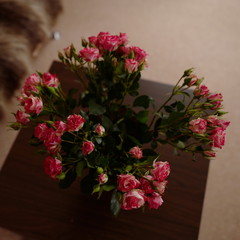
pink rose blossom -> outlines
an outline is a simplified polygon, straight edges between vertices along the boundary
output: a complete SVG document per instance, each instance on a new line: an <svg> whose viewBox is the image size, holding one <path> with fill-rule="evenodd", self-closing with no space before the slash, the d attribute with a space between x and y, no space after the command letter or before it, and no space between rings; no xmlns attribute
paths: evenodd
<svg viewBox="0 0 240 240"><path fill-rule="evenodd" d="M139 62L133 59L127 59L125 60L124 69L130 73L136 72L137 71L139 66Z"/></svg>
<svg viewBox="0 0 240 240"><path fill-rule="evenodd" d="M158 162L154 162L153 167L154 168L150 170L151 173L155 180L156 179L158 181L162 182L163 181L169 176L170 172L170 166L168 162L156 161Z"/></svg>
<svg viewBox="0 0 240 240"><path fill-rule="evenodd" d="M213 101L222 101L223 97L221 93L216 93L218 94L210 94L212 95L208 96L208 100Z"/></svg>
<svg viewBox="0 0 240 240"><path fill-rule="evenodd" d="M108 181L108 177L106 173L103 173L98 176L98 180L99 184L104 184Z"/></svg>
<svg viewBox="0 0 240 240"><path fill-rule="evenodd" d="M154 195L148 197L147 200L148 204L150 209L157 209L163 204L163 200L161 196L157 193L152 194Z"/></svg>
<svg viewBox="0 0 240 240"><path fill-rule="evenodd" d="M165 190L166 186L168 182L169 181L165 180L161 182L155 181L154 180L153 184L156 190L159 194L163 194Z"/></svg>
<svg viewBox="0 0 240 240"><path fill-rule="evenodd" d="M86 48L82 49L79 53L79 56L83 58L84 60L88 62L92 62L98 59L100 56L99 50L96 48Z"/></svg>
<svg viewBox="0 0 240 240"><path fill-rule="evenodd" d="M217 128L211 131L211 133L209 137L212 141L213 139L213 147L216 147L221 149L224 144L225 144L225 140L226 134L225 129L224 129L220 127Z"/></svg>
<svg viewBox="0 0 240 240"><path fill-rule="evenodd" d="M47 137L49 127L48 127L46 123L39 123L35 128L34 132L34 136L39 139L41 140L45 140Z"/></svg>
<svg viewBox="0 0 240 240"><path fill-rule="evenodd" d="M208 86L202 85L198 86L197 86L194 91L194 95L200 97L207 97L209 94L209 89L206 87Z"/></svg>
<svg viewBox="0 0 240 240"><path fill-rule="evenodd" d="M34 73L32 74L26 79L22 90L24 95L29 96L33 93L37 93L39 92L37 88L35 87L39 85L41 81L38 75L39 74Z"/></svg>
<svg viewBox="0 0 240 240"><path fill-rule="evenodd" d="M139 159L141 159L143 155L142 154L142 150L137 146L134 147L129 150L129 154L134 158Z"/></svg>
<svg viewBox="0 0 240 240"><path fill-rule="evenodd" d="M95 129L95 133L99 134L97 135L99 136L103 136L105 133L105 128L101 125L98 123Z"/></svg>
<svg viewBox="0 0 240 240"><path fill-rule="evenodd" d="M57 134L61 136L62 135L64 134L67 129L67 124L62 121L55 121L53 125L56 129L57 130L55 130Z"/></svg>
<svg viewBox="0 0 240 240"><path fill-rule="evenodd" d="M126 33L120 33L119 36L120 40L122 45L126 45L128 42L128 37Z"/></svg>
<svg viewBox="0 0 240 240"><path fill-rule="evenodd" d="M121 208L125 210L137 209L141 207L145 204L146 199L147 199L142 190L138 189L134 189L128 192L123 194L122 205L121 203Z"/></svg>
<svg viewBox="0 0 240 240"><path fill-rule="evenodd" d="M93 151L95 147L93 143L94 142L89 141L85 141L84 143L83 141L82 148L82 152L83 156L85 156L89 154Z"/></svg>
<svg viewBox="0 0 240 240"><path fill-rule="evenodd" d="M151 175L147 175L142 178L140 178L141 188L146 194L149 194L154 192L155 191L152 186L151 182L153 181L153 177Z"/></svg>
<svg viewBox="0 0 240 240"><path fill-rule="evenodd" d="M194 119L189 122L189 129L193 131L192 132L199 134L202 134L206 132L207 126L207 122L206 120L201 118L196 118L198 119Z"/></svg>
<svg viewBox="0 0 240 240"><path fill-rule="evenodd" d="M126 57L129 56L131 51L132 51L130 46L124 46L120 47L118 51L119 51L120 54Z"/></svg>
<svg viewBox="0 0 240 240"><path fill-rule="evenodd" d="M121 41L119 37L120 36L114 35L109 35L109 33L105 33L103 34L99 34L98 36L98 40L99 48L102 50L114 51L118 48L121 43Z"/></svg>
<svg viewBox="0 0 240 240"><path fill-rule="evenodd" d="M215 101L217 102L212 102L212 106L213 104L212 109L213 110L214 110L218 109L222 107L222 102L220 101Z"/></svg>
<svg viewBox="0 0 240 240"><path fill-rule="evenodd" d="M95 36L92 36L88 37L88 38L90 45L96 46L97 47L98 38Z"/></svg>
<svg viewBox="0 0 240 240"><path fill-rule="evenodd" d="M118 183L118 190L123 192L127 192L131 190L139 187L140 186L140 182L135 178L135 176L128 174L123 174L119 175L117 179Z"/></svg>
<svg viewBox="0 0 240 240"><path fill-rule="evenodd" d="M208 115L207 121L209 126L212 127L220 127L224 129L224 130L230 125L230 121L227 121L223 119L220 119L214 115L210 115L209 117Z"/></svg>
<svg viewBox="0 0 240 240"><path fill-rule="evenodd" d="M56 179L56 177L60 174L62 170L62 166L61 161L56 158L54 158L50 156L48 156L44 161L44 167L45 173L51 177L52 179Z"/></svg>
<svg viewBox="0 0 240 240"><path fill-rule="evenodd" d="M24 104L24 108L27 114L28 113L36 113L37 115L40 114L43 108L43 104L40 98L32 96L30 96L25 100Z"/></svg>
<svg viewBox="0 0 240 240"><path fill-rule="evenodd" d="M18 110L15 115L16 120L19 124L20 123L24 125L27 125L30 121L29 116L30 118L30 115L22 111L20 111Z"/></svg>
<svg viewBox="0 0 240 240"><path fill-rule="evenodd" d="M212 157L210 158L215 157L216 157L216 152L209 150L207 150L202 153L207 157Z"/></svg>
<svg viewBox="0 0 240 240"><path fill-rule="evenodd" d="M59 81L55 74L45 73L44 72L42 77L43 81L42 82L44 86L48 87L52 87L57 88L59 84Z"/></svg>
<svg viewBox="0 0 240 240"><path fill-rule="evenodd" d="M223 119L219 119L219 121L218 126L224 129L224 130L230 125L230 121L227 121Z"/></svg>
<svg viewBox="0 0 240 240"><path fill-rule="evenodd" d="M61 144L61 138L57 133L56 131L51 128L49 128L46 133L45 139L44 140L44 144L48 151L52 154L56 154L60 151L61 147L60 142Z"/></svg>
<svg viewBox="0 0 240 240"><path fill-rule="evenodd" d="M142 49L138 47L134 46L132 47L131 48L131 49L134 53L134 59L139 62L141 63L144 62L147 56L147 53Z"/></svg>
<svg viewBox="0 0 240 240"><path fill-rule="evenodd" d="M75 115L69 115L67 119L68 132L69 131L78 131L83 127L85 120L81 115L73 114Z"/></svg>
<svg viewBox="0 0 240 240"><path fill-rule="evenodd" d="M35 86L39 85L41 81L39 75L36 73L34 73L30 75L25 81L25 85L31 85Z"/></svg>

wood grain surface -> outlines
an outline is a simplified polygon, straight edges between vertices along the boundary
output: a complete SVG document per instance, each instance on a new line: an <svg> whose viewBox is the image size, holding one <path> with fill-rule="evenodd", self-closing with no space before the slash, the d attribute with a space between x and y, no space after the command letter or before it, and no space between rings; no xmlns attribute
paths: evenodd
<svg viewBox="0 0 240 240"><path fill-rule="evenodd" d="M157 210L146 209L144 213L140 210L128 211L122 211L117 218L113 217L110 211L110 193L97 200L95 196L81 194L79 180L67 189L59 189L56 181L52 181L43 171L43 157L35 153L35 148L28 145L28 141L32 134L32 129L22 129L19 134L0 173L0 226L16 232L29 239L44 240L71 240L76 239L93 240L102 239L106 240L119 239L144 240L148 238L152 240L196 240L198 235L208 170L209 161L204 159L193 162L190 155L184 154L178 157L173 156L171 148L165 148L162 153L162 160L170 161L171 169L168 186L164 195L164 204ZM156 98L171 90L170 86L143 80L141 86L142 92ZM72 84L74 76L65 69L62 64L54 61L50 72L57 73L60 80L69 88Z"/></svg>

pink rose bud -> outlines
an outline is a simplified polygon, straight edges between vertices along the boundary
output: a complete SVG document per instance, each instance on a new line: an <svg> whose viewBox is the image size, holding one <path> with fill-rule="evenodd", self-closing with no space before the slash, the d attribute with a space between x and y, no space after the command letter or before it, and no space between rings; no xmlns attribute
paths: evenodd
<svg viewBox="0 0 240 240"><path fill-rule="evenodd" d="M169 175L170 173L170 166L168 162L157 161L153 163L153 169L150 170L151 173L154 178L155 179L160 182L164 181Z"/></svg>
<svg viewBox="0 0 240 240"><path fill-rule="evenodd" d="M51 177L52 179L56 179L56 177L60 174L62 170L62 166L61 161L56 158L54 158L50 156L48 156L44 161L44 167L45 173Z"/></svg>
<svg viewBox="0 0 240 240"><path fill-rule="evenodd" d="M137 71L139 66L139 62L133 59L127 59L125 60L124 69L130 73L136 72Z"/></svg>
<svg viewBox="0 0 240 240"><path fill-rule="evenodd" d="M64 51L64 53L67 58L71 57L71 47L69 46L63 49Z"/></svg>
<svg viewBox="0 0 240 240"><path fill-rule="evenodd" d="M163 204L163 200L161 196L157 193L152 194L154 195L148 197L147 200L148 204L150 209L157 209Z"/></svg>
<svg viewBox="0 0 240 240"><path fill-rule="evenodd" d="M121 208L125 210L137 209L141 207L145 204L146 199L147 199L142 190L138 189L134 189L128 192L123 194L122 202L121 204Z"/></svg>
<svg viewBox="0 0 240 240"><path fill-rule="evenodd" d="M105 128L101 125L98 123L95 129L95 131L98 135L99 136L103 136L105 133Z"/></svg>
<svg viewBox="0 0 240 240"><path fill-rule="evenodd" d="M151 182L153 182L153 177L151 175L147 175L142 178L140 178L141 188L146 194L154 193L153 192L155 191L152 186Z"/></svg>
<svg viewBox="0 0 240 240"><path fill-rule="evenodd" d="M191 78L190 82L188 84L189 87L194 85L197 81L198 79L197 75L193 74L192 74L187 78Z"/></svg>
<svg viewBox="0 0 240 240"><path fill-rule="evenodd" d="M53 125L55 127L56 131L56 133L60 136L64 134L67 129L67 124L62 121L55 121Z"/></svg>
<svg viewBox="0 0 240 240"><path fill-rule="evenodd" d="M128 174L122 174L117 177L118 185L118 190L123 192L127 192L131 190L139 187L140 186L140 182L135 178L135 176Z"/></svg>
<svg viewBox="0 0 240 240"><path fill-rule="evenodd" d="M208 86L202 85L198 86L197 86L194 91L195 92L193 92L195 96L202 97L207 97L209 94L209 89L206 87Z"/></svg>
<svg viewBox="0 0 240 240"><path fill-rule="evenodd" d="M98 176L98 180L99 184L104 184L108 181L108 177L106 173L103 173Z"/></svg>
<svg viewBox="0 0 240 240"><path fill-rule="evenodd" d="M24 104L24 108L26 113L34 113L38 115L40 114L43 108L43 104L40 98L32 96L30 96L25 100Z"/></svg>
<svg viewBox="0 0 240 240"><path fill-rule="evenodd" d="M139 159L141 159L143 155L142 154L142 150L137 146L134 147L129 150L129 154L134 158Z"/></svg>
<svg viewBox="0 0 240 240"><path fill-rule="evenodd" d="M199 134L202 134L206 132L207 126L207 122L206 120L201 118L196 118L198 119L194 119L189 122L189 129L193 131L192 132Z"/></svg>
<svg viewBox="0 0 240 240"><path fill-rule="evenodd" d="M59 84L59 81L55 74L45 73L44 72L42 77L43 81L42 82L44 86L48 87L52 87L57 88Z"/></svg>
<svg viewBox="0 0 240 240"><path fill-rule="evenodd" d="M24 125L27 125L30 121L29 116L30 118L30 115L24 112L18 110L15 115L16 120L19 124L20 123Z"/></svg>
<svg viewBox="0 0 240 240"><path fill-rule="evenodd" d="M86 48L82 49L79 53L79 56L83 58L84 60L88 62L92 62L98 59L100 56L99 50L96 48Z"/></svg>
<svg viewBox="0 0 240 240"><path fill-rule="evenodd" d="M153 184L156 190L159 194L163 194L165 190L166 186L168 182L168 181L165 180L161 182L155 181L154 180Z"/></svg>
<svg viewBox="0 0 240 240"><path fill-rule="evenodd" d="M41 140L45 140L47 137L49 127L48 127L46 123L39 123L35 128L34 132L34 136L39 139Z"/></svg>
<svg viewBox="0 0 240 240"><path fill-rule="evenodd" d="M213 141L213 147L216 147L221 149L224 144L225 144L225 140L226 134L225 129L224 129L220 127L217 128L211 131L209 138Z"/></svg>
<svg viewBox="0 0 240 240"><path fill-rule="evenodd" d="M206 157L210 157L211 158L216 157L216 152L209 150L207 150L203 152L204 156Z"/></svg>
<svg viewBox="0 0 240 240"><path fill-rule="evenodd" d="M67 123L68 129L69 132L74 131L78 131L83 127L85 120L81 115L77 115L76 114L72 115L69 115L67 119Z"/></svg>
<svg viewBox="0 0 240 240"><path fill-rule="evenodd" d="M89 141L85 141L84 143L83 141L82 148L82 152L83 156L85 156L89 154L93 151L95 147L93 143L94 142Z"/></svg>

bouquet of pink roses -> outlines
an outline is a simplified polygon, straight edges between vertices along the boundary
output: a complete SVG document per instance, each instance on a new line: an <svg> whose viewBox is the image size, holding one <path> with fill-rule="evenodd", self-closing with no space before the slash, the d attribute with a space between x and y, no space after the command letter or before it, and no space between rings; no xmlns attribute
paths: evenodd
<svg viewBox="0 0 240 240"><path fill-rule="evenodd" d="M59 58L65 66L75 73L79 80L79 89L70 89L68 93L63 92L57 76L47 73L34 73L27 78L22 89L22 94L18 98L22 109L15 112L16 121L10 125L14 129L19 129L25 127L34 127L34 135L30 142L35 145L43 145L46 156L44 162L44 172L53 179L58 180L60 187L68 187L77 177L81 177L81 187L84 192L97 193L99 198L104 191L112 191L111 209L115 216L121 209L128 210L141 208L148 204L148 208L156 209L163 204L162 198L170 171L170 166L168 162L159 160L160 151L158 146L165 144L172 145L175 150L189 152L194 157L198 154L207 158L215 157L217 147L221 149L225 141L226 129L230 122L223 119L222 102L222 97L221 93L211 94L207 87L202 84L203 78L199 78L193 73L193 69L186 70L173 88L167 100L160 106L156 106L153 99L146 95L140 95L138 91L141 73L146 66L147 53L139 47L129 45L127 35L123 33L112 35L107 32L101 32L97 35L82 40L82 49L78 50L72 45L64 49L63 53L59 53ZM131 96L132 103L126 101L126 96ZM192 93L189 89L193 89Z"/></svg>

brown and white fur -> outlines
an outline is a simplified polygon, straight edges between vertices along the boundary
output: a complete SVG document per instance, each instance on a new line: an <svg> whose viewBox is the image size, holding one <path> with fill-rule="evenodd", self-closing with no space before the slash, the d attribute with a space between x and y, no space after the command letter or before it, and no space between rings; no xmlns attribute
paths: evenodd
<svg viewBox="0 0 240 240"><path fill-rule="evenodd" d="M52 28L59 14L62 10L61 0L0 0L0 108L0 112L4 112L4 107L7 103L14 95L15 91L20 87L22 79L28 74L31 67L31 62L33 57L36 57L41 47L51 39L52 35Z"/></svg>

